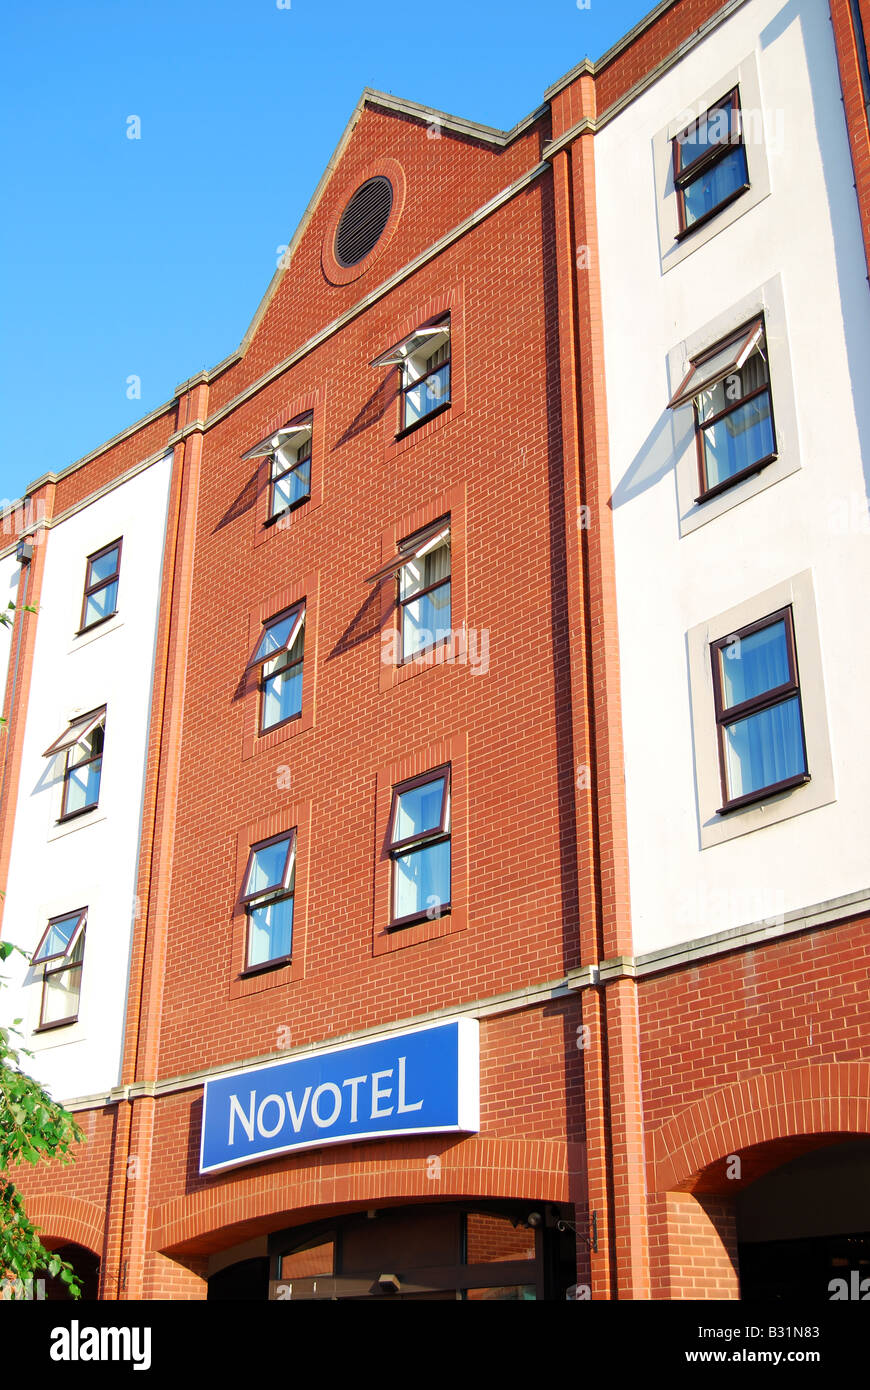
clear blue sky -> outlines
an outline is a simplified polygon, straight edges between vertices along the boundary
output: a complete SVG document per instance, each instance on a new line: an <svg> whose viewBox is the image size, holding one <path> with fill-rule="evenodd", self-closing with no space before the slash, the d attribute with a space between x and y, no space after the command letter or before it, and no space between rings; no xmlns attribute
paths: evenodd
<svg viewBox="0 0 870 1390"><path fill-rule="evenodd" d="M4 214L0 223L0 440L0 497L15 498L42 472L69 464L172 396L175 385L202 367L213 366L237 346L275 269L277 248L288 241L365 85L506 129L539 104L545 88L585 56L598 57L654 6L654 0L540 0L433 0L405 7L374 0L290 0L202 0L7 0L0 37L0 119L2 123ZM141 378L141 399L127 399L127 378ZM126 138L130 115L141 120L141 139Z"/></svg>

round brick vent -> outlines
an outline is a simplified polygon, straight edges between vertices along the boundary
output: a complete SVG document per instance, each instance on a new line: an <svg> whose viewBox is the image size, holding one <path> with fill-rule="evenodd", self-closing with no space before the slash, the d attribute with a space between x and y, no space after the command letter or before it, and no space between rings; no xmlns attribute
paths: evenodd
<svg viewBox="0 0 870 1390"><path fill-rule="evenodd" d="M338 264L344 268L355 266L370 253L380 238L388 222L393 204L393 185L386 176L377 176L367 180L354 193L343 212L335 235L334 252Z"/></svg>

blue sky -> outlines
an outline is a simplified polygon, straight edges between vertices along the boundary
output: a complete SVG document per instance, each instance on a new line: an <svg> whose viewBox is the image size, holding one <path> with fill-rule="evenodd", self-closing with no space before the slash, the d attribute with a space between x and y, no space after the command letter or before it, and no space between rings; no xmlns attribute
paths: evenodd
<svg viewBox="0 0 870 1390"><path fill-rule="evenodd" d="M535 0L442 0L403 8L367 0L66 0L10 0L0 33L0 111L5 215L0 222L0 497L15 498L41 473L66 466L171 397L177 383L236 348L274 271L278 247L288 242L362 89L369 86L506 129L539 104L545 88L584 56L598 57L651 9L655 0ZM140 117L140 139L126 138L131 116ZM140 399L128 399L128 378L140 378Z"/></svg>

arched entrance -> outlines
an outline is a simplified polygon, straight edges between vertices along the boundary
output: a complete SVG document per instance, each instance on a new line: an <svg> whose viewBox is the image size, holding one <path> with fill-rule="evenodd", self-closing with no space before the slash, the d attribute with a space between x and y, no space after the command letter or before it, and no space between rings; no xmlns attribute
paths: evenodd
<svg viewBox="0 0 870 1390"><path fill-rule="evenodd" d="M98 1255L83 1246L73 1243L61 1244L46 1242L52 1253L70 1264L81 1282L81 1300L92 1301L99 1299L100 1260ZM67 1284L59 1277L51 1278L46 1270L38 1276L43 1282L41 1295L47 1301L72 1301Z"/></svg>
<svg viewBox="0 0 870 1390"><path fill-rule="evenodd" d="M736 1218L741 1298L748 1300L782 1301L870 1299L870 1140L853 1139L804 1153L759 1178L736 1197Z"/></svg>
<svg viewBox="0 0 870 1390"><path fill-rule="evenodd" d="M391 1298L403 1301L480 1300L503 1301L562 1300L576 1279L575 1242L571 1210L550 1203L434 1203L365 1210L273 1233L268 1239L266 1259L248 1259L225 1267L209 1279L209 1299L268 1298L279 1301L337 1301Z"/></svg>
<svg viewBox="0 0 870 1390"><path fill-rule="evenodd" d="M865 1177L870 1175L870 1139L867 1132L866 1096L870 1090L870 1062L810 1066L761 1074L709 1092L675 1114L650 1134L647 1166L654 1296L666 1299L721 1299L830 1300L836 1292L827 1287L834 1278L870 1280L866 1241L870 1226Z"/></svg>

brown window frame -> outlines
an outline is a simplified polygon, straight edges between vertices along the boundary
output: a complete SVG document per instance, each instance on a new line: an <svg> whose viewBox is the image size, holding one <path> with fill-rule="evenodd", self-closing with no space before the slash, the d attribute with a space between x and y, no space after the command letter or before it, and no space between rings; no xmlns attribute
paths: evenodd
<svg viewBox="0 0 870 1390"><path fill-rule="evenodd" d="M253 965L247 964L250 952L250 908L290 899L294 902L294 916L293 929L295 933L295 871L297 850L297 826L251 844L242 882L243 890L239 899L240 906L244 908L246 916L244 958L245 964L239 973L240 979L286 965L292 961L292 952ZM250 893L245 892L253 866L255 854L272 845L287 840L287 850L281 882ZM292 867L294 887L288 887Z"/></svg>
<svg viewBox="0 0 870 1390"><path fill-rule="evenodd" d="M394 366L399 371L399 402L398 417L399 427L394 437L395 442L400 441L451 407L453 387L451 311L446 310L420 324L390 349L374 358L370 365L374 367ZM411 354L407 347L419 334L446 329L447 337L447 358L412 381L406 381L406 364ZM416 420L407 424L407 393L446 367L448 371L447 397Z"/></svg>
<svg viewBox="0 0 870 1390"><path fill-rule="evenodd" d="M389 929L406 927L429 919L427 910L399 917L395 916L396 858L412 849L428 847L445 842L450 843L452 836L451 803L451 765L450 762L396 784L392 787L392 798L387 830L387 842L391 864ZM419 787L436 781L443 777L444 782L438 826L400 840L394 840L394 830L400 796ZM451 911L451 901L439 904L439 916L445 915ZM451 900L453 878L451 852Z"/></svg>
<svg viewBox="0 0 870 1390"><path fill-rule="evenodd" d="M100 784L102 771L102 761L104 754L105 726L107 707L103 706L71 720L67 729L50 744L43 756L52 758L62 751L66 754L62 789L61 812L58 818L58 824L88 813L99 805L100 785L97 789L97 800L71 811L67 811L71 772L96 762L100 762ZM77 762L71 761L76 749L100 727L103 732L103 742L98 753ZM77 737L72 737L73 731L81 725L81 731Z"/></svg>
<svg viewBox="0 0 870 1390"><path fill-rule="evenodd" d="M735 86L718 101L712 104L672 139L673 180L677 196L678 214L678 230L675 238L679 243L727 207L751 187L748 171L739 97L739 86ZM687 225L685 210L685 189L727 157L735 147L743 148L746 171L746 181L715 206ZM681 158L688 134L714 113L725 109L730 109L728 138L715 144L686 165Z"/></svg>
<svg viewBox="0 0 870 1390"><path fill-rule="evenodd" d="M114 583L119 584L123 538L121 537L87 557L86 576L81 611L80 624L76 636L89 632L116 615L118 611L116 594L115 609L85 626L85 617L89 598L94 594ZM118 552L116 569L113 574L103 580L91 583L90 578L93 563L116 548Z"/></svg>
<svg viewBox="0 0 870 1390"><path fill-rule="evenodd" d="M76 945L78 937L87 926L87 907L54 915L49 919L47 925L31 958L31 965L45 965L52 961L65 958ZM76 925L71 934L67 945L64 950L46 955L41 954L52 929L55 923L76 918Z"/></svg>
<svg viewBox="0 0 870 1390"><path fill-rule="evenodd" d="M428 370L421 376L412 381L405 381L407 360L399 364L400 378L400 427L395 438L400 440L436 416L450 407L452 384L452 337L449 312L434 321L421 326L434 329L446 324L447 336L447 358ZM447 370L447 397L414 421L407 423L407 395L437 373L443 371L446 366Z"/></svg>
<svg viewBox="0 0 870 1390"><path fill-rule="evenodd" d="M48 981L56 975L78 973L78 997L80 1003L81 984L84 950L87 922L87 909L82 909L80 916L79 923L71 937L67 951L61 956L54 955L43 962L42 985L42 994L40 1008L40 1020L33 1032L40 1033L71 1025L78 1021L79 1011L78 1006L75 1013L49 1022L45 1022L45 1012ZM65 913L51 919L42 939L44 941L53 922L72 916L74 913ZM70 962L68 958L80 948L80 960ZM48 961L61 959L61 964L49 966Z"/></svg>
<svg viewBox="0 0 870 1390"><path fill-rule="evenodd" d="M242 461L266 458L269 462L268 485L268 513L262 524L267 529L312 499L312 480L311 471L313 451L314 421L314 411L309 409L294 416L288 423L273 431L265 438L242 455ZM295 471L309 463L308 491L292 502L275 511L275 485ZM303 456L276 474L277 452L282 446L281 436L292 437L301 433L307 427L308 452Z"/></svg>
<svg viewBox="0 0 870 1390"><path fill-rule="evenodd" d="M264 525L271 526L275 524L284 516L310 501L311 493L311 465L313 449L313 427L307 436L307 453L292 464L278 472L275 471L278 460L277 447L270 457L269 482L269 513ZM293 502L275 509L275 493L276 485L306 464L310 465L307 491ZM309 423L312 418L309 414L309 420L297 422L301 424Z"/></svg>
<svg viewBox="0 0 870 1390"><path fill-rule="evenodd" d="M396 607L398 615L398 626L399 658L396 666L408 665L419 660L439 646L448 646L451 638L438 639L406 656L404 651L403 628L403 609L410 603L447 584L451 585L451 619L453 593L452 586L453 574L450 513L446 513L438 519L415 532L400 542L397 551L391 560L367 579L367 583L378 584L389 578L394 578L396 585ZM401 595L401 570L418 556L420 551L443 531L447 531L447 539L451 557L450 571L448 576L404 599Z"/></svg>
<svg viewBox="0 0 870 1390"><path fill-rule="evenodd" d="M717 813L724 814L812 780L809 770L792 607L788 605L710 644L722 805ZM796 695L798 700L803 756L805 771L735 798L729 796L724 740L725 726L791 699ZM786 643L789 666L789 680L781 685L727 708L724 703L721 668L722 652L736 640L741 641L759 631L775 625L781 621L785 623Z"/></svg>
<svg viewBox="0 0 870 1390"><path fill-rule="evenodd" d="M776 427L767 343L766 325L763 314L758 314L693 358L686 376L669 403L671 409L692 401L699 483L699 493L695 500L697 504L704 503L759 472L778 458ZM736 473L711 486L707 485L704 432L753 400L767 394L773 447L769 453ZM737 398L718 413L701 422L697 397L720 382L738 374L756 351L761 351L767 366L767 381L761 386ZM712 357L722 352L734 345L734 361L692 392L692 380Z"/></svg>
<svg viewBox="0 0 870 1390"><path fill-rule="evenodd" d="M248 664L249 670L259 666L258 684L259 696L258 736L269 734L302 717L302 701L298 712L267 726L264 723L266 684L276 676L297 666L302 666L304 683L304 653L294 661L287 660L283 666L265 676L265 664L282 656L289 657L291 648L288 644L293 631L293 624L288 633L288 641L283 647L259 657L256 655L268 630L285 620L302 614L304 627L307 601L303 600L283 610L263 623L261 632L254 654Z"/></svg>

